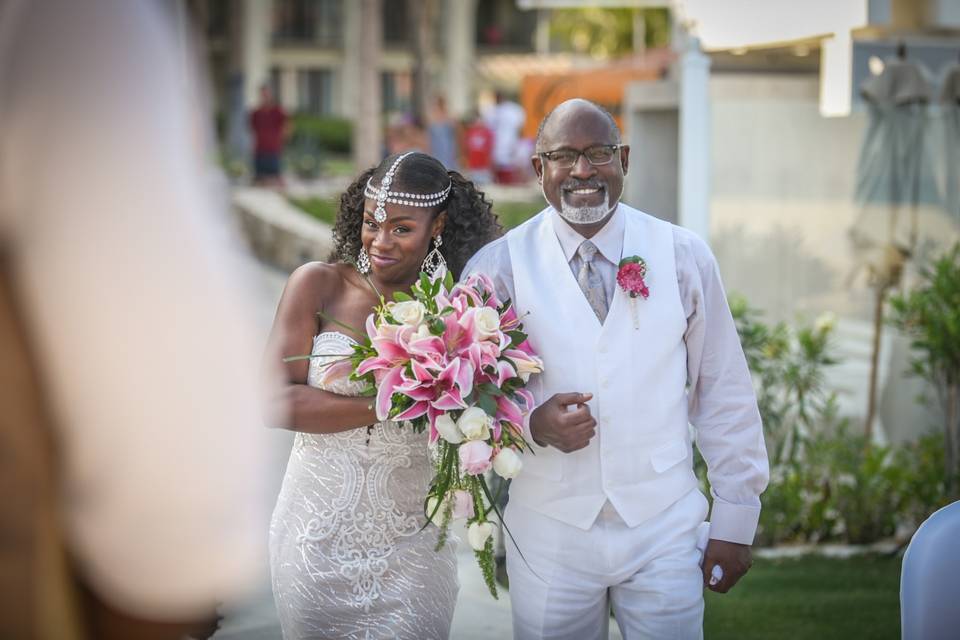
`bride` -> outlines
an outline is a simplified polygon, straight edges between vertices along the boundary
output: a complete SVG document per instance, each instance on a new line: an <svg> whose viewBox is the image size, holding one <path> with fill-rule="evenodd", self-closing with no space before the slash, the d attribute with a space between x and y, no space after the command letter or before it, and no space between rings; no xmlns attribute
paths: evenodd
<svg viewBox="0 0 960 640"><path fill-rule="evenodd" d="M371 398L357 396L357 384L346 378L324 379L324 364L349 351L356 337L344 327L362 328L377 301L371 283L390 301L394 292L409 290L423 269L448 268L456 278L471 255L502 231L488 203L470 182L426 154L415 152L389 156L377 167L361 174L342 195L334 233L336 264L308 263L291 274L279 304L265 355L268 366L286 357L312 353L322 357L285 363L287 384L272 404L278 425L297 432L270 527L270 555L273 590L285 638L447 638L458 591L454 550L450 543L435 552L438 530L433 526L424 529L423 501L433 472L425 436L392 422L377 422Z"/></svg>

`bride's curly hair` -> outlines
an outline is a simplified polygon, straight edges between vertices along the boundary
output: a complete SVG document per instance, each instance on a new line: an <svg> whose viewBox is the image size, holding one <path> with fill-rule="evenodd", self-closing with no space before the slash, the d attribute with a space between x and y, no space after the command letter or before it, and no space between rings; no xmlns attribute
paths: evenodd
<svg viewBox="0 0 960 640"><path fill-rule="evenodd" d="M431 211L434 217L445 209L446 217L440 250L454 278L458 278L470 257L483 246L503 234L503 229L484 194L458 172L448 170L436 159L426 153L414 152L401 162L393 178L391 190L423 194L440 192L451 184L450 194L445 202ZM396 154L388 157L377 166L363 171L342 195L333 232L334 250L330 261L355 262L361 248L361 231L364 214L364 189L370 177L378 187L384 175L396 159Z"/></svg>

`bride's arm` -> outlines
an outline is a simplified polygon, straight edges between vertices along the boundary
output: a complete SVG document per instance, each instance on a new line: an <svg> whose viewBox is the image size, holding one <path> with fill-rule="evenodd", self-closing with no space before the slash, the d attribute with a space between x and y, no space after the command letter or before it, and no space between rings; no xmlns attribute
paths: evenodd
<svg viewBox="0 0 960 640"><path fill-rule="evenodd" d="M342 282L334 267L320 263L311 263L298 268L290 277L283 292L265 350L264 367L272 377L283 381L281 387L269 389L266 404L268 408L267 422L270 426L308 433L333 433L374 424L377 420L373 409L374 399L369 397L349 397L307 386L309 359L284 363L283 358L311 353L314 337L318 330L317 315L317 301L331 299L341 293ZM263 379L272 379L268 374Z"/></svg>

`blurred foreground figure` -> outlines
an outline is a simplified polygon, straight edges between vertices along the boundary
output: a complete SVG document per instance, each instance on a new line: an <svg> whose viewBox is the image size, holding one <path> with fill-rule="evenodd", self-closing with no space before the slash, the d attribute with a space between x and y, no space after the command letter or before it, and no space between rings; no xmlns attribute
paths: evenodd
<svg viewBox="0 0 960 640"><path fill-rule="evenodd" d="M939 510L928 518L914 535L903 558L900 595L902 639L907 640L947 640L956 638L960 627L960 610L957 606L957 594L960 590L960 549L957 542L960 537L960 500Z"/></svg>
<svg viewBox="0 0 960 640"><path fill-rule="evenodd" d="M225 221L206 190L209 172L202 159L205 138L189 60L165 4L96 0L0 1L0 319L0 638L169 638L210 635L217 600L234 597L254 575L255 558L262 548L263 463L260 456L256 339L245 320L252 316L239 291L243 265Z"/></svg>

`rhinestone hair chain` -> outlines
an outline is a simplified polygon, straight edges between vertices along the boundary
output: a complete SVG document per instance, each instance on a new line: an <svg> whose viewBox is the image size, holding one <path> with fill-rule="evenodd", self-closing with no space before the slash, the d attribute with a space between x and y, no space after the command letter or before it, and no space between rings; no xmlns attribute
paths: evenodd
<svg viewBox="0 0 960 640"><path fill-rule="evenodd" d="M393 163L384 176L379 189L372 185L372 177L368 180L364 192L365 197L375 199L376 203L374 218L378 223L382 223L386 218L386 212L385 207L386 203L390 203L423 208L433 207L443 203L451 190L452 182L443 190L432 194L419 194L394 191L390 191L390 187L400 162L414 152L408 152L399 156Z"/></svg>

